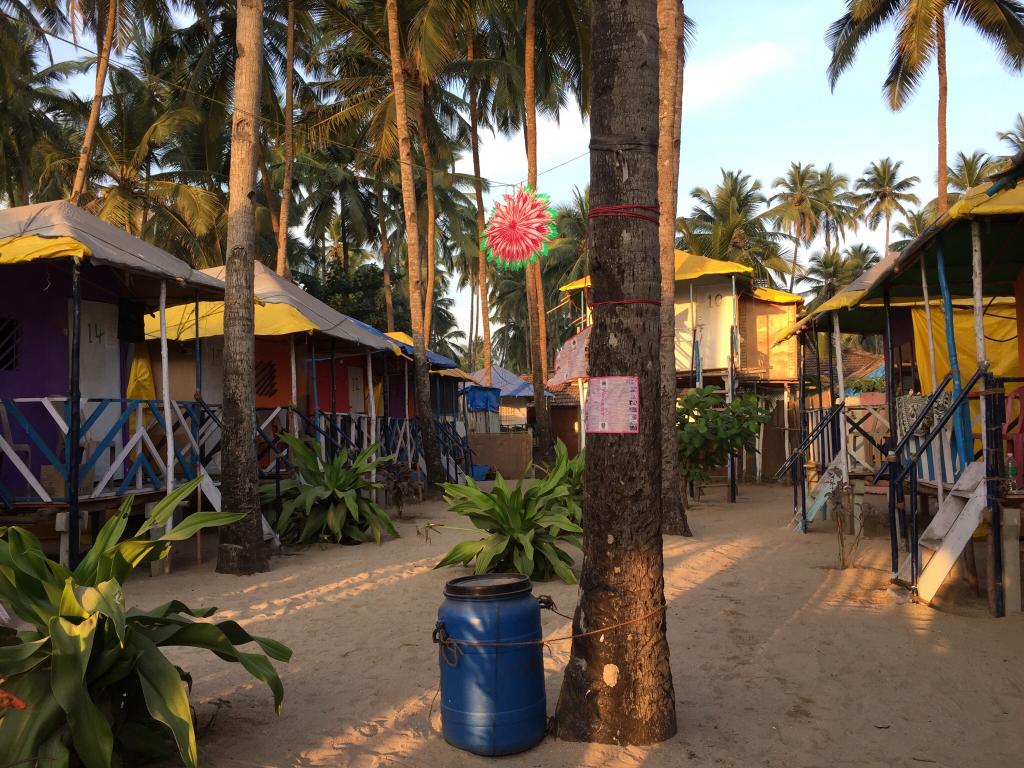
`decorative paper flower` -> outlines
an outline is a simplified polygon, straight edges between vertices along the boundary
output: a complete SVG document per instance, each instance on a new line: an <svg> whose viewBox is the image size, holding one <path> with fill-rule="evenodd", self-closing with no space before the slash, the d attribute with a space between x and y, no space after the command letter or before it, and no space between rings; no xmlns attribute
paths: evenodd
<svg viewBox="0 0 1024 768"><path fill-rule="evenodd" d="M505 196L495 205L481 241L481 247L487 252L487 260L504 269L522 269L548 253L548 243L557 233L554 221L555 215L547 195L537 193L527 186Z"/></svg>

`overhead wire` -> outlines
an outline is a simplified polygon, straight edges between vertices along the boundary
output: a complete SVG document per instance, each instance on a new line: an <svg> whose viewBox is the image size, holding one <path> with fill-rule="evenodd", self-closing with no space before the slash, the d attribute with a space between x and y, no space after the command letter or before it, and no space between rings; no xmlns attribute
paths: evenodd
<svg viewBox="0 0 1024 768"><path fill-rule="evenodd" d="M99 56L98 52L73 39L68 38L45 28L36 23L30 23L6 13L0 13L3 18L22 23L40 33L93 56ZM234 110L233 105L209 95L193 89L182 83L177 83L155 75L147 73L145 77L149 79L223 107L230 111ZM386 157L376 152L328 138L318 138L312 143L346 149L363 156L405 164L400 158ZM589 155L591 151L587 151L567 159L538 172L538 176L547 174ZM253 115L244 111L241 113L254 117L256 121L284 130L284 123L262 115ZM500 181L480 176L488 185L512 188L521 186L526 183L526 179L513 183ZM108 59L108 66L135 74L130 66L118 62L111 55ZM304 133L308 141L311 132L310 128L296 123L293 130ZM408 164L415 169L426 171L426 167L414 161ZM317 166L294 157L294 161L311 167Z"/></svg>

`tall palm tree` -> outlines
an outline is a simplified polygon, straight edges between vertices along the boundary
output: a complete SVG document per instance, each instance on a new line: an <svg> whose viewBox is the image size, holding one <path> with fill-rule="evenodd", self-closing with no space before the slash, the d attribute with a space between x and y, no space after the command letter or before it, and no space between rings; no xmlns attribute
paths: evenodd
<svg viewBox="0 0 1024 768"><path fill-rule="evenodd" d="M774 284L778 283L772 275L782 275L788 271L780 245L787 236L776 228L776 223L769 213L768 198L763 194L761 183L741 171L722 171L722 181L711 190L700 186L689 193L696 201L690 215L679 219L677 224L682 235L680 244L685 250L704 257L743 263L754 268L756 278Z"/></svg>
<svg viewBox="0 0 1024 768"><path fill-rule="evenodd" d="M851 190L849 177L836 171L831 162L818 173L818 183L815 195L819 202L821 211L820 229L825 237L825 252L831 251L833 245L843 241L847 232L851 230L855 231L858 225L856 204Z"/></svg>
<svg viewBox="0 0 1024 768"><path fill-rule="evenodd" d="M225 298L224 302L223 443L222 491L224 508L246 513L240 522L221 528L217 572L249 573L267 570L268 560L263 541L260 508L257 487L254 423L255 401L254 368L254 298L255 218L254 204L258 117L260 113L263 36L263 0L252 0L238 5L236 34L237 46L231 138L231 157L228 194Z"/></svg>
<svg viewBox="0 0 1024 768"><path fill-rule="evenodd" d="M279 276L290 277L287 246L288 240L288 228L293 175L293 161L295 148L294 137L294 79L295 57L295 0L287 0L287 24L285 78L284 88L285 96L283 136L284 150L284 163L280 210L278 218L276 262L276 271Z"/></svg>
<svg viewBox="0 0 1024 768"><path fill-rule="evenodd" d="M799 267L798 256L800 243L809 244L817 234L819 221L825 208L819 196L819 174L812 164L793 162L785 175L776 179L772 184L777 189L769 201L773 206L769 215L775 218L780 228L789 231L793 247L789 285L789 290L793 292Z"/></svg>
<svg viewBox="0 0 1024 768"><path fill-rule="evenodd" d="M896 214L907 216L907 205L919 205L919 198L910 191L921 180L916 176L900 177L903 161L894 161L889 157L869 165L855 184L856 197L859 215L873 231L884 221L885 227L885 243L884 254L888 255L891 230L891 218Z"/></svg>
<svg viewBox="0 0 1024 768"><path fill-rule="evenodd" d="M169 4L156 0L137 0L127 3L122 0L67 0L69 25L74 33L88 29L96 42L97 57L94 92L70 197L71 202L78 204L88 182L88 166L93 148L96 129L99 123L102 97L105 86L110 57L113 51L120 51L127 41L126 36L136 25L147 22L157 25L166 25L171 17Z"/></svg>
<svg viewBox="0 0 1024 768"><path fill-rule="evenodd" d="M414 363L416 407L428 475L434 482L443 476L430 396L429 370L426 354L426 339L424 335L423 300L419 248L419 230L415 189L413 157L409 123L410 112L406 100L405 58L402 50L397 0L385 0L385 18L395 113L394 122L399 154L402 196L405 222L412 338L414 343Z"/></svg>
<svg viewBox="0 0 1024 768"><path fill-rule="evenodd" d="M931 61L935 58L938 74L938 212L942 215L948 208L947 140L947 117L946 28L947 14L973 27L995 46L1001 62L1013 72L1024 70L1024 5L1018 0L846 0L847 12L830 26L825 36L833 55L826 74L833 89L842 73L851 66L862 43L883 25L890 22L897 28L896 40L893 46L889 71L883 87L889 107L894 111L902 109L916 90Z"/></svg>

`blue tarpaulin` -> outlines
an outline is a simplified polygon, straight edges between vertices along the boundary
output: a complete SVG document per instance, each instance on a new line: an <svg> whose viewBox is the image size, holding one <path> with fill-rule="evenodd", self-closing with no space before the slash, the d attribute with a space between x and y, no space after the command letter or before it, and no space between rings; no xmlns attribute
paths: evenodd
<svg viewBox="0 0 1024 768"><path fill-rule="evenodd" d="M465 392L467 408L470 412L484 412L499 413L500 389L493 387L487 387L476 385L466 386Z"/></svg>

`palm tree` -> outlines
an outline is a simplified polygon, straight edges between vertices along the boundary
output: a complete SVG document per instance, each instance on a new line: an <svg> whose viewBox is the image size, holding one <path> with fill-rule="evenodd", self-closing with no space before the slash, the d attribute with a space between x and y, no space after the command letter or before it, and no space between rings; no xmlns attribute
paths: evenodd
<svg viewBox="0 0 1024 768"><path fill-rule="evenodd" d="M767 206L768 200L762 191L761 183L741 171L722 171L722 181L712 190L702 187L694 188L690 194L697 201L689 217L682 217L677 223L682 235L680 246L688 251L701 256L746 264L754 268L756 278L775 284L773 274L782 275L788 271L788 266L782 255L780 243L787 236L777 229Z"/></svg>
<svg viewBox="0 0 1024 768"><path fill-rule="evenodd" d="M416 407L428 475L433 480L443 477L430 397L429 369L426 354L426 339L424 334L423 302L419 248L419 230L415 189L412 146L408 119L410 114L406 101L405 61L402 50L397 0L385 0L385 17L395 113L396 117L394 121L399 153L402 196L405 221L412 337L414 342L414 363Z"/></svg>
<svg viewBox="0 0 1024 768"><path fill-rule="evenodd" d="M1024 152L1024 114L1018 114L1012 129L998 133L997 137L1002 141L1009 146L1011 155L1015 155Z"/></svg>
<svg viewBox="0 0 1024 768"><path fill-rule="evenodd" d="M961 151L955 156L953 164L947 171L949 185L956 195L950 195L950 203L956 202L961 196L972 188L984 183L998 168L998 164L985 152L977 150L968 155Z"/></svg>
<svg viewBox="0 0 1024 768"><path fill-rule="evenodd" d="M1024 69L1024 5L1017 0L847 0L847 12L829 27L826 38L833 55L827 72L830 85L834 89L839 77L853 63L859 46L885 23L890 22L898 29L892 52L889 72L883 87L889 107L895 111L902 109L916 90L932 59L936 60L939 81L938 102L938 213L945 213L948 208L947 144L946 135L947 84L946 65L946 12L973 27L996 47L999 58L1008 69L1018 72Z"/></svg>
<svg viewBox="0 0 1024 768"><path fill-rule="evenodd" d="M660 467L661 436L659 408L647 406L636 435L606 435L589 445L586 452L583 549L585 553L575 627L632 623L627 633L583 633L574 639L555 714L558 738L627 745L656 743L672 737L677 727L668 642L665 632ZM629 202L644 204L657 198L658 58L656 0L595 0L593 68L595 87L591 126L595 140L590 156L594 208ZM652 301L660 298L658 232L646 222L621 218L600 218L593 221L591 254L596 301L626 296ZM641 304L629 309L628 315L599 312L591 333L590 366L595 377L627 372L637 375L641 401L659 402L658 358L660 317L657 307ZM629 327L629 344L614 340ZM634 663L637 648L643 648L644 663Z"/></svg>
<svg viewBox="0 0 1024 768"><path fill-rule="evenodd" d="M285 79L284 88L285 96L283 138L284 148L284 176L282 186L280 209L278 217L276 261L276 274L286 277L291 276L288 261L288 227L293 176L294 140L294 102L295 34L295 0L287 0L287 21Z"/></svg>
<svg viewBox="0 0 1024 768"><path fill-rule="evenodd" d="M878 252L870 246L863 244L854 244L841 253L837 250L813 253L803 278L810 286L810 290L806 293L812 298L807 307L812 308L825 302L879 261Z"/></svg>
<svg viewBox="0 0 1024 768"><path fill-rule="evenodd" d="M249 573L267 570L269 564L263 543L260 508L257 487L254 423L255 401L254 368L254 303L255 217L254 204L257 145L257 118L259 114L263 39L263 0L251 0L238 6L236 34L237 46L231 138L231 156L228 196L223 357L223 456L222 487L224 508L246 513L242 521L221 528L217 572Z"/></svg>
<svg viewBox="0 0 1024 768"><path fill-rule="evenodd" d="M857 208L853 193L849 190L850 180L847 175L836 172L834 165L830 163L818 173L818 183L815 195L819 202L821 210L820 230L823 232L825 240L825 252L831 251L833 244L843 241L848 230L856 230L858 225Z"/></svg>
<svg viewBox="0 0 1024 768"><path fill-rule="evenodd" d="M902 251L914 240L922 235L935 220L934 212L925 208L918 210L911 211L905 215L905 221L896 223L893 228L894 233L900 236L901 240L891 243L890 248L894 251Z"/></svg>
<svg viewBox="0 0 1024 768"><path fill-rule="evenodd" d="M884 254L888 255L889 248L891 219L895 213L907 217L906 205L919 205L919 198L910 191L920 181L917 176L901 177L900 172L904 162L885 158L880 161L871 163L856 182L855 187L859 215L873 231L884 221L885 227L885 247Z"/></svg>
<svg viewBox="0 0 1024 768"><path fill-rule="evenodd" d="M126 5L118 0L67 0L69 23L73 32L88 28L96 42L97 58L94 92L70 197L71 202L78 204L88 182L88 166L93 147L96 129L99 123L102 97L105 86L109 62L112 51L120 51L127 41L123 34L139 24L148 22L160 27L168 24L170 17L170 6L158 0L143 0Z"/></svg>
<svg viewBox="0 0 1024 768"><path fill-rule="evenodd" d="M776 179L773 183L777 192L769 199L773 206L769 213L777 222L779 227L789 231L793 247L789 285L790 292L794 291L798 267L798 251L801 243L809 244L817 233L819 220L825 208L818 196L819 190L819 174L812 164L806 165L793 161L785 176Z"/></svg>

